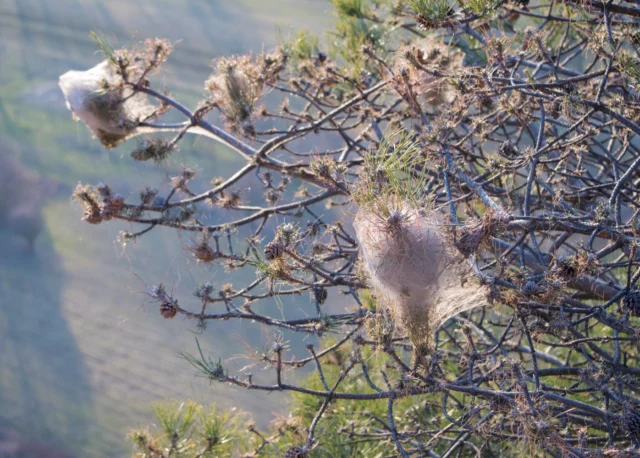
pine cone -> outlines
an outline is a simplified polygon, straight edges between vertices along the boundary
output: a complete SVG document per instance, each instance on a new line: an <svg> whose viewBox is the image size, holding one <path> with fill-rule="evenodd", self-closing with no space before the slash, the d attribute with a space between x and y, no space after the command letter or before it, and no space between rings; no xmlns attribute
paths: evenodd
<svg viewBox="0 0 640 458"><path fill-rule="evenodd" d="M264 255L267 260L273 260L281 257L284 251L284 247L283 243L278 240L274 240L266 245L264 249Z"/></svg>
<svg viewBox="0 0 640 458"><path fill-rule="evenodd" d="M629 291L624 299L624 304L629 311L630 311L633 316L640 316L640 293L639 289L634 291Z"/></svg>
<svg viewBox="0 0 640 458"><path fill-rule="evenodd" d="M509 140L502 142L498 149L498 153L503 156L510 159L518 155L518 152L516 148Z"/></svg>
<svg viewBox="0 0 640 458"><path fill-rule="evenodd" d="M536 291L537 287L537 283L531 280L528 280L522 287L522 292L526 295L530 295L534 293Z"/></svg>
<svg viewBox="0 0 640 458"><path fill-rule="evenodd" d="M425 31L435 28L434 25L429 22L424 16L420 15L416 15L414 18L416 21L419 29Z"/></svg>
<svg viewBox="0 0 640 458"><path fill-rule="evenodd" d="M314 287L313 290L314 299L320 304L322 304L326 301L328 294L327 290L325 288L321 287Z"/></svg>
<svg viewBox="0 0 640 458"><path fill-rule="evenodd" d="M467 257L477 252L484 235L482 224L479 224L470 228L464 228L460 237L455 243L456 246L463 256Z"/></svg>
<svg viewBox="0 0 640 458"><path fill-rule="evenodd" d="M624 409L623 418L623 424L624 428L631 437L636 439L640 438L640 413L639 413L631 407L629 406Z"/></svg>
<svg viewBox="0 0 640 458"><path fill-rule="evenodd" d="M160 312L162 316L166 319L170 319L176 316L177 312L177 310L172 304L168 303L163 303L160 308Z"/></svg>

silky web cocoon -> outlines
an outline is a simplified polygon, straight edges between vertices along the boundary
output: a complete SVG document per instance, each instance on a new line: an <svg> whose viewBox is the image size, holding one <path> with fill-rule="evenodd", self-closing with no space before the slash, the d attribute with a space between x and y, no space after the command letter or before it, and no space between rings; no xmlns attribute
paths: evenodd
<svg viewBox="0 0 640 458"><path fill-rule="evenodd" d="M408 333L414 344L431 345L435 330L450 318L462 312L487 304L487 289L472 279L471 269L449 239L444 224L435 212L428 214L406 206L397 211L395 219L390 223L390 219L361 208L355 218L354 225L360 246L361 260L370 277L370 284L379 300L390 309L401 328Z"/></svg>
<svg viewBox="0 0 640 458"><path fill-rule="evenodd" d="M89 70L83 71L69 71L59 77L59 85L65 97L67 106L73 113L76 119L82 121L103 144L110 149L128 138L140 134L137 130L138 124L154 114L155 107L150 104L146 95L121 84L121 78L114 67L109 61L105 60Z"/></svg>

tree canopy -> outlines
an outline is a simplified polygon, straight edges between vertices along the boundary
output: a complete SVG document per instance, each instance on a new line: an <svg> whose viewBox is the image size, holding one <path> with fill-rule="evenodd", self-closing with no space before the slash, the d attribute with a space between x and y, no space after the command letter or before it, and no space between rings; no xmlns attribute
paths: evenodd
<svg viewBox="0 0 640 458"><path fill-rule="evenodd" d="M634 1L412 0L404 1L334 0L336 24L324 40L303 31L284 39L273 52L216 59L199 105L189 108L152 81L172 51L170 43L155 38L131 49L114 49L97 37L106 60L89 71L63 74L60 85L73 112L107 148L138 136L131 160L171 164L171 156L187 133L223 143L241 157L244 164L230 176L214 177L212 168L176 170L167 195L144 182L138 200L128 201L109 185L79 185L75 193L87 223L126 222L136 229L121 232L121 243L131 243L153 230L177 230L189 239L187 254L202 264L249 271L246 284L202 284L191 298L176 298L161 282L149 287L149 295L163 317L192 319L203 332L210 320L240 320L270 328L270 347L252 356L270 371L232 373L204 353L183 355L200 373L213 381L252 391L293 391L292 413L261 433L254 425L241 434L242 413L207 411L192 403L159 406L160 436L141 431L132 434L140 456L429 456L551 456L573 457L636 456L640 430L639 288L640 102L639 9ZM307 344L305 357L286 339L293 333L321 338L319 345ZM276 313L266 313L260 303L275 298L288 301ZM284 378L285 371L307 368L306 376ZM249 185L262 190L249 196L239 190ZM156 133L174 131L170 139Z"/></svg>

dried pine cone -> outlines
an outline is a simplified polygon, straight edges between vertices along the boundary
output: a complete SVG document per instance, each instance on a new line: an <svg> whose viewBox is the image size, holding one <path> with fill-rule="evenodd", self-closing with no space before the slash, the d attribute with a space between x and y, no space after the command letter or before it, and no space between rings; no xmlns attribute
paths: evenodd
<svg viewBox="0 0 640 458"><path fill-rule="evenodd" d="M624 410L623 417L622 419L624 428L627 432L632 438L636 439L640 438L640 414L630 406L626 406Z"/></svg>
<svg viewBox="0 0 640 458"><path fill-rule="evenodd" d="M484 235L483 225L479 224L471 228L464 228L460 237L455 243L456 246L463 256L467 257L477 252Z"/></svg>
<svg viewBox="0 0 640 458"><path fill-rule="evenodd" d="M209 263L213 262L216 259L217 255L216 251L205 242L197 244L191 250L194 256L198 262Z"/></svg>
<svg viewBox="0 0 640 458"><path fill-rule="evenodd" d="M280 194L277 190L272 188L265 192L265 199L269 204L273 204L277 203L280 198Z"/></svg>
<svg viewBox="0 0 640 458"><path fill-rule="evenodd" d="M278 240L274 240L266 245L264 249L264 254L266 259L270 261L281 257L284 251L284 247L283 243Z"/></svg>
<svg viewBox="0 0 640 458"><path fill-rule="evenodd" d="M163 317L167 319L170 319L176 316L177 312L177 310L172 304L168 303L163 303L160 308L160 312Z"/></svg>
<svg viewBox="0 0 640 458"><path fill-rule="evenodd" d="M515 146L509 141L505 141L499 146L498 151L498 153L503 156L507 158L512 158L518 155L518 152Z"/></svg>
<svg viewBox="0 0 640 458"><path fill-rule="evenodd" d="M633 316L640 316L640 293L639 289L634 291L629 291L624 299L624 304L629 311L630 311Z"/></svg>
<svg viewBox="0 0 640 458"><path fill-rule="evenodd" d="M314 287L313 290L314 299L320 304L322 304L326 301L328 294L326 288L320 287Z"/></svg>
<svg viewBox="0 0 640 458"><path fill-rule="evenodd" d="M522 291L525 295L529 295L533 294L536 290L537 286L536 282L529 280L522 287Z"/></svg>
<svg viewBox="0 0 640 458"><path fill-rule="evenodd" d="M418 15L413 18L416 20L419 29L422 30L427 31L436 27L429 21L425 17L421 15Z"/></svg>
<svg viewBox="0 0 640 458"><path fill-rule="evenodd" d="M296 446L294 446L289 448L285 454L285 458L307 458L308 456L307 452L304 448Z"/></svg>
<svg viewBox="0 0 640 458"><path fill-rule="evenodd" d="M567 279L575 277L578 273L575 263L575 257L563 257L558 260L558 266L559 272L563 278Z"/></svg>

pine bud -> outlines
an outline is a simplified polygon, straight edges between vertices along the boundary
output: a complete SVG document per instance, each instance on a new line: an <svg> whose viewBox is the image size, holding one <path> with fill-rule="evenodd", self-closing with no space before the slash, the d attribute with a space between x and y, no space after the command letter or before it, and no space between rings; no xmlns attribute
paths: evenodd
<svg viewBox="0 0 640 458"><path fill-rule="evenodd" d="M536 290L537 286L536 282L529 280L522 287L522 291L525 295L529 295L533 294Z"/></svg>

